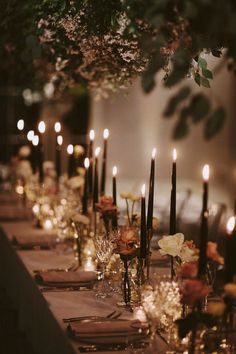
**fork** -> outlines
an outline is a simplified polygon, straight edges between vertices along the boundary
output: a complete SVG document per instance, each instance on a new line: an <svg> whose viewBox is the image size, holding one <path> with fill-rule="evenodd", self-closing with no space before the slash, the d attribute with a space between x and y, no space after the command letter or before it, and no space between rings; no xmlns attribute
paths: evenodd
<svg viewBox="0 0 236 354"><path fill-rule="evenodd" d="M67 323L74 322L86 319L96 319L103 318L112 319L116 319L120 317L122 313L115 310L116 311L114 311L110 313L106 316L105 317L99 316L81 316L77 317L67 318L62 319L64 323Z"/></svg>

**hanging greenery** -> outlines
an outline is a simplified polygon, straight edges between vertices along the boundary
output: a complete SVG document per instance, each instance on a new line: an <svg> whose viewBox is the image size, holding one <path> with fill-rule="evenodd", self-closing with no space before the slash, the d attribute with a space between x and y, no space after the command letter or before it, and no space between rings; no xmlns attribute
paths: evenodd
<svg viewBox="0 0 236 354"><path fill-rule="evenodd" d="M9 0L1 11L0 27L2 35L0 41L1 71L9 66L12 73L21 71L21 75L16 77L20 83L24 82L24 73L35 73L28 81L40 83L50 82L60 91L70 89L81 90L81 86L88 87L101 96L107 97L114 91L127 89L137 76L141 76L143 90L148 94L157 84L156 76L158 72L162 73L162 81L165 87L174 87L186 78L192 79L200 87L210 88L214 73L209 69L207 59L209 54L220 58L222 67L226 66L233 73L236 69L236 1L212 0L73 0L44 0L40 2L28 0L21 4L15 0ZM172 136L177 139L182 138L188 134L190 125L204 122L204 137L209 140L222 128L225 116L225 112L220 103L210 100L200 91L196 93L188 87L184 86L170 99L163 116L169 119L173 117L178 119Z"/></svg>

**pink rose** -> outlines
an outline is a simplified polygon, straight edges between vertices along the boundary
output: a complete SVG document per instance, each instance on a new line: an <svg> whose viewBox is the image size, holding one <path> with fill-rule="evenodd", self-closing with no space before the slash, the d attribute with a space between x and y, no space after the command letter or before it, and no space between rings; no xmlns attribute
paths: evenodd
<svg viewBox="0 0 236 354"><path fill-rule="evenodd" d="M188 262L181 265L178 272L181 277L186 278L195 278L197 276L198 270L198 263L196 262Z"/></svg>

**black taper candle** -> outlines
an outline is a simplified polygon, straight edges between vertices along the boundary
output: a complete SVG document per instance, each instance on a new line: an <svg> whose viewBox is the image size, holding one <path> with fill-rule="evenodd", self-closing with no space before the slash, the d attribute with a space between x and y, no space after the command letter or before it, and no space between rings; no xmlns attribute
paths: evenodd
<svg viewBox="0 0 236 354"><path fill-rule="evenodd" d="M100 190L100 194L103 195L105 194L106 178L106 173L107 155L107 140L109 136L109 131L108 129L104 129L103 136L104 140L103 155L102 166L101 183Z"/></svg>
<svg viewBox="0 0 236 354"><path fill-rule="evenodd" d="M100 202L99 201L99 186L98 169L98 157L100 152L100 148L98 146L95 151L95 155L94 172L93 190L93 211L96 211L96 203Z"/></svg>
<svg viewBox="0 0 236 354"><path fill-rule="evenodd" d="M147 216L147 228L148 230L152 230L153 226L153 211L154 193L154 188L155 170L155 161L156 149L153 149L152 153L151 166L150 172L149 189L148 207Z"/></svg>
<svg viewBox="0 0 236 354"><path fill-rule="evenodd" d="M113 204L115 206L117 206L117 186L116 182L117 168L115 165L113 168L112 187ZM116 213L112 221L112 226L115 230L116 229L118 225L117 215Z"/></svg>
<svg viewBox="0 0 236 354"><path fill-rule="evenodd" d="M44 148L42 138L43 140L43 134L44 134L46 130L46 126L44 121L40 121L38 125L38 130L40 134L39 135L39 182L42 183L43 183L44 175L43 167L44 159Z"/></svg>
<svg viewBox="0 0 236 354"><path fill-rule="evenodd" d="M40 184L43 183L44 175L43 169L44 155L43 146L41 137L40 135L38 149L39 166L39 180Z"/></svg>
<svg viewBox="0 0 236 354"><path fill-rule="evenodd" d="M67 168L68 178L71 178L73 176L74 168L73 159L74 161L73 152L74 148L72 144L69 144L67 147L68 160L67 161Z"/></svg>
<svg viewBox="0 0 236 354"><path fill-rule="evenodd" d="M88 174L89 162L89 158L85 158L84 164L85 170L84 184L84 188L82 202L82 210L83 214L87 214L88 212Z"/></svg>
<svg viewBox="0 0 236 354"><path fill-rule="evenodd" d="M235 215L231 216L227 223L227 234L225 238L225 272L224 270L225 278L225 283L233 282L236 275L236 256L235 258L236 250L236 230Z"/></svg>
<svg viewBox="0 0 236 354"><path fill-rule="evenodd" d="M88 182L89 186L88 187L89 191L89 195L92 196L93 194L93 178L94 180L93 171L93 144L95 136L95 134L94 130L90 130L89 137L90 138L89 143L88 155L90 164L89 166L88 173Z"/></svg>
<svg viewBox="0 0 236 354"><path fill-rule="evenodd" d="M142 187L141 207L141 215L140 234L140 258L145 259L146 259L147 253L147 247L146 222L146 215L145 190L145 183Z"/></svg>
<svg viewBox="0 0 236 354"><path fill-rule="evenodd" d="M208 237L208 193L209 186L208 188L209 170L209 166L205 165L203 169L203 190L202 203L201 222L200 233L199 256L198 273L198 277L200 278L204 276L206 272L207 261L207 257L206 253Z"/></svg>
<svg viewBox="0 0 236 354"><path fill-rule="evenodd" d="M60 136L57 136L56 147L56 168L57 178L59 181L59 179L61 175L61 147L63 140L62 136L58 135Z"/></svg>
<svg viewBox="0 0 236 354"><path fill-rule="evenodd" d="M170 210L170 216L169 233L170 235L174 235L176 232L176 156L176 151L174 148L173 153L172 174L171 179L171 191Z"/></svg>

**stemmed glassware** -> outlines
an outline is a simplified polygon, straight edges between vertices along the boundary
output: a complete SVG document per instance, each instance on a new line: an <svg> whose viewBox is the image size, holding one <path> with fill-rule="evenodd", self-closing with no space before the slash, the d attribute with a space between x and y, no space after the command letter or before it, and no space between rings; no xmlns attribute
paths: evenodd
<svg viewBox="0 0 236 354"><path fill-rule="evenodd" d="M99 298L105 298L110 296L110 289L106 280L105 276L106 268L111 258L114 249L114 245L112 241L109 239L105 233L100 233L95 235L95 247L97 260L100 266L100 271L99 278L100 282L98 285L96 295Z"/></svg>

